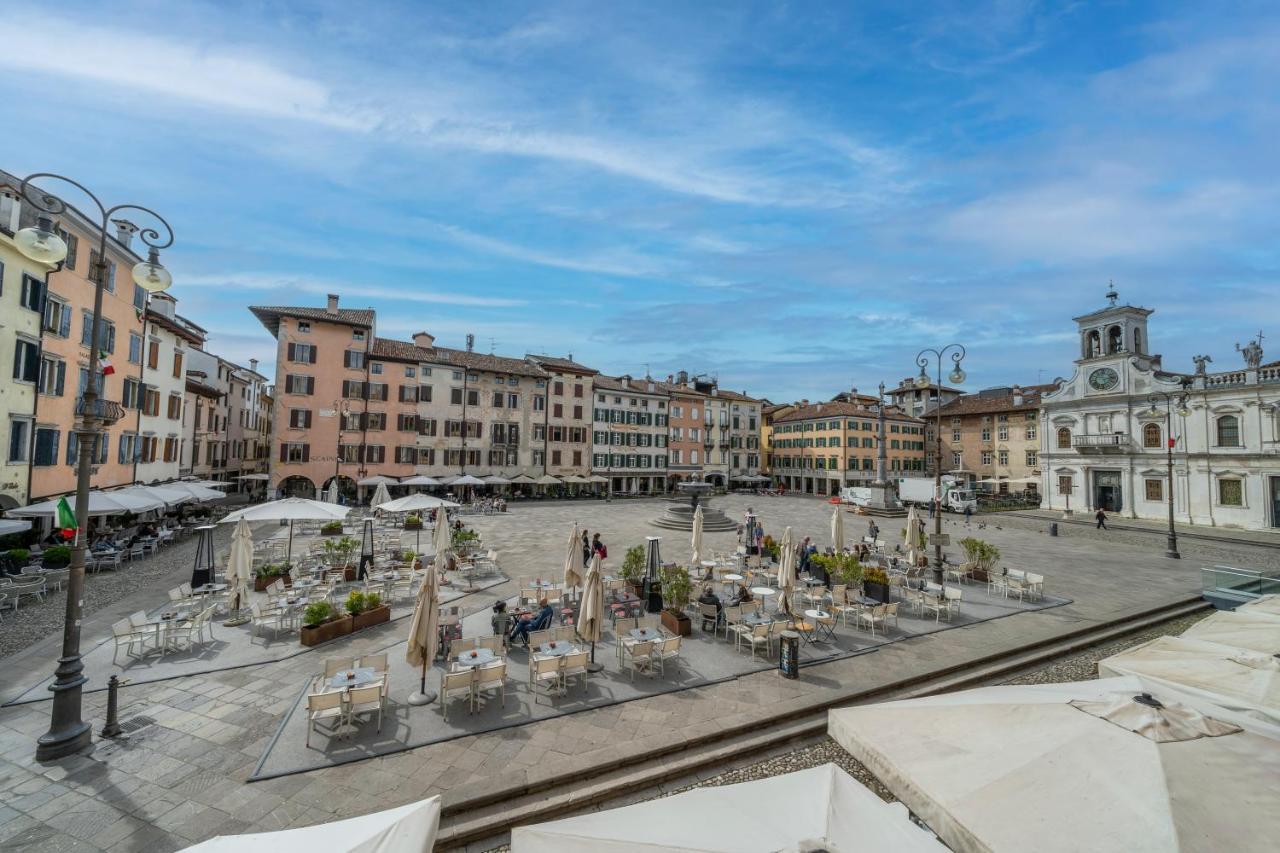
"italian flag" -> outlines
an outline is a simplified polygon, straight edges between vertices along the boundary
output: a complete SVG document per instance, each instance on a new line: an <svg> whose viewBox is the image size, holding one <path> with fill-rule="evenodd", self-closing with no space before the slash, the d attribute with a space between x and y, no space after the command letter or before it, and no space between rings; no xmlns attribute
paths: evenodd
<svg viewBox="0 0 1280 853"><path fill-rule="evenodd" d="M56 507L56 521L58 526L61 530L64 539L69 540L73 538L77 529L77 521L73 510L66 497L62 497L59 501Z"/></svg>
<svg viewBox="0 0 1280 853"><path fill-rule="evenodd" d="M114 374L114 368L110 361L106 352L101 352L99 355L99 359L103 376L109 376Z"/></svg>

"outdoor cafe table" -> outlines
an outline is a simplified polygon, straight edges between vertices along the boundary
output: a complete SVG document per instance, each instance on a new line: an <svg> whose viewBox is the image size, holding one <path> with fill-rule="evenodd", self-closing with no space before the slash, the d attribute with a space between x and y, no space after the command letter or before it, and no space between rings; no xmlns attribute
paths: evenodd
<svg viewBox="0 0 1280 853"><path fill-rule="evenodd" d="M731 589L734 584L744 579L742 575L735 573L727 573L721 576L722 582L726 584L726 587Z"/></svg>
<svg viewBox="0 0 1280 853"><path fill-rule="evenodd" d="M819 609L808 609L804 611L804 616L814 624L813 630L814 634L811 642L819 638L834 640L834 622L830 613Z"/></svg>
<svg viewBox="0 0 1280 853"><path fill-rule="evenodd" d="M294 580L292 583L292 587L296 589L309 589L320 585L320 581L313 578Z"/></svg>
<svg viewBox="0 0 1280 853"><path fill-rule="evenodd" d="M772 597L778 593L775 589L767 587L752 587L751 591L758 601L758 610L763 608L763 599Z"/></svg>
<svg viewBox="0 0 1280 853"><path fill-rule="evenodd" d="M456 671L468 668L481 667L496 661L497 657L490 648L478 648L461 652L457 658L452 662Z"/></svg>
<svg viewBox="0 0 1280 853"><path fill-rule="evenodd" d="M541 656L550 657L562 657L577 650L576 645L571 642L565 641L554 641L554 645L552 642L545 643L534 648L534 653Z"/></svg>
<svg viewBox="0 0 1280 853"><path fill-rule="evenodd" d="M379 677L375 669L368 667L358 667L353 670L344 670L331 677L328 681L328 686L333 690L344 690L348 688L365 686L374 683ZM347 677L350 672L351 677Z"/></svg>
<svg viewBox="0 0 1280 853"><path fill-rule="evenodd" d="M653 628L644 627L629 630L629 636L633 639L639 641L648 641L661 638L662 634L659 630Z"/></svg>
<svg viewBox="0 0 1280 853"><path fill-rule="evenodd" d="M774 620L771 614L757 613L749 613L742 616L740 621L744 624L752 626L757 626L772 623Z"/></svg>
<svg viewBox="0 0 1280 853"><path fill-rule="evenodd" d="M169 611L147 618L144 624L154 629L155 636L156 650L164 654L166 642L165 637L171 626L183 624L189 614L189 608L179 608L174 611Z"/></svg>

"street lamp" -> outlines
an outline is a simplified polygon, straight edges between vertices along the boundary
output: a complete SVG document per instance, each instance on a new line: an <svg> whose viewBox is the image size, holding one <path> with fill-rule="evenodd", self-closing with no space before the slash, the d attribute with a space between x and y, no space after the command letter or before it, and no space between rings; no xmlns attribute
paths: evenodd
<svg viewBox="0 0 1280 853"><path fill-rule="evenodd" d="M102 306L108 267L107 252L107 230L113 215L122 210L135 210L152 216L164 227L164 234L152 227L140 230L140 238L149 248L148 260L133 266L133 280L148 293L162 292L170 286L172 277L159 261L159 251L173 245L174 231L163 218L150 209L129 203L108 208L87 188L72 179L52 173L35 173L22 180L20 194L42 213L34 225L17 231L14 242L24 255L41 264L58 265L66 258L68 247L55 231L52 218L66 212L69 206L61 199L34 186L31 182L42 177L62 181L80 189L94 204L101 216L97 257L90 270L90 279L94 284L94 301L86 386L76 407L80 422L75 428L78 450L75 509L76 527L68 580L62 651L50 690L53 694L50 730L38 739L36 760L49 761L78 752L91 743L91 728L82 718L82 687L86 682L80 650L80 639L89 499L93 460L102 425L118 419L119 406L100 399L98 376Z"/></svg>
<svg viewBox="0 0 1280 853"><path fill-rule="evenodd" d="M966 375L960 365L967 351L961 344L950 344L938 350L927 348L918 353L916 361L920 368L920 372L915 381L916 388L922 390L927 389L932 384L926 368L936 360L938 396L935 406L935 434L934 438L935 472L935 554L934 576L937 583L943 583L943 554L941 535L942 526L941 477L942 460L941 399L942 369L945 359L949 356L953 363L953 369L947 378L954 386L965 382Z"/></svg>
<svg viewBox="0 0 1280 853"><path fill-rule="evenodd" d="M1156 391L1148 395L1147 401L1152 405L1145 413L1151 418L1159 418L1161 414L1159 403L1164 400L1165 436L1168 486L1166 495L1168 525L1165 557L1180 560L1174 519L1174 468L1173 455L1174 439L1172 435L1172 417L1175 411L1174 405L1177 405L1176 413L1181 417L1186 418L1190 413L1187 407L1187 396L1184 383L1182 391L1172 392Z"/></svg>

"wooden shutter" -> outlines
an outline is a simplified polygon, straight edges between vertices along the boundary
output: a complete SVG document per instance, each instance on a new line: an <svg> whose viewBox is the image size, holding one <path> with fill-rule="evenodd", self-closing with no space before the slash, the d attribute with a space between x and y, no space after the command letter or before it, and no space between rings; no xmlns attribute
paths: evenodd
<svg viewBox="0 0 1280 853"><path fill-rule="evenodd" d="M153 369L158 369L159 351L159 341L148 341L148 368Z"/></svg>
<svg viewBox="0 0 1280 853"><path fill-rule="evenodd" d="M315 381L314 377L306 377L306 393L310 395L314 394L314 387Z"/></svg>
<svg viewBox="0 0 1280 853"><path fill-rule="evenodd" d="M313 344L309 346L308 352L309 356L308 362L312 364L316 363L317 357L317 347Z"/></svg>
<svg viewBox="0 0 1280 853"><path fill-rule="evenodd" d="M283 462L287 462L287 445L283 441L280 445L279 461Z"/></svg>
<svg viewBox="0 0 1280 853"><path fill-rule="evenodd" d="M287 360L292 361L295 359L296 351L296 344L291 342L287 344Z"/></svg>

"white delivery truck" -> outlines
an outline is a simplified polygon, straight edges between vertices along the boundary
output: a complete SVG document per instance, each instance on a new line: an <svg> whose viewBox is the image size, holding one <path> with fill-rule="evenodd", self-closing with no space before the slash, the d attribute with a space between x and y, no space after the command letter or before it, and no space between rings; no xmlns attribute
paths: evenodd
<svg viewBox="0 0 1280 853"><path fill-rule="evenodd" d="M871 490L867 487L843 487L840 492L840 496L842 503L860 507L865 507L869 505L871 496Z"/></svg>
<svg viewBox="0 0 1280 853"><path fill-rule="evenodd" d="M937 497L934 478L925 477L902 478L897 481L899 498L904 505L917 505L926 506ZM977 511L977 500L974 492L952 477L942 477L942 505L944 509L956 512L963 512L966 507Z"/></svg>

